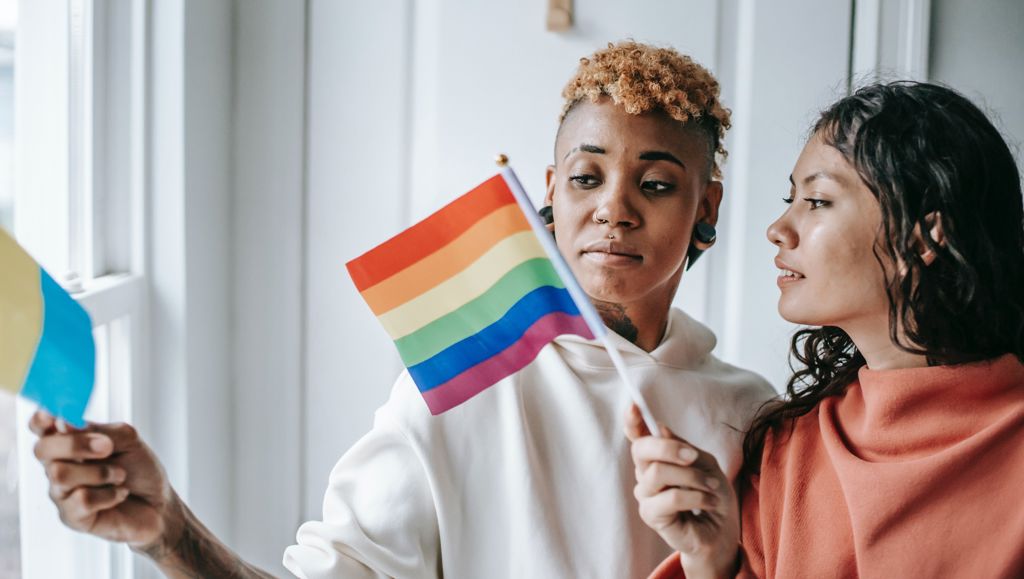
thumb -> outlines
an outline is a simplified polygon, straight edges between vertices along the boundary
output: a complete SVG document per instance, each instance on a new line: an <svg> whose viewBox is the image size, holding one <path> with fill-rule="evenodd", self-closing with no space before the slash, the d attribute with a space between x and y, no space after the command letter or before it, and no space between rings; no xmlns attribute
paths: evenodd
<svg viewBox="0 0 1024 579"><path fill-rule="evenodd" d="M644 421L637 405L633 402L627 412L624 430L626 436L630 441L634 441L639 438L646 436L650 436L651 434Z"/></svg>

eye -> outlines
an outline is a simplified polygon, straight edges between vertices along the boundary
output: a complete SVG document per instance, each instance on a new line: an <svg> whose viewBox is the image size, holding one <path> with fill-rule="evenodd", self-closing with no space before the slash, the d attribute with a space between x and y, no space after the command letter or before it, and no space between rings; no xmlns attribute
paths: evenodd
<svg viewBox="0 0 1024 579"><path fill-rule="evenodd" d="M794 202L794 198L792 195L787 197L783 197L782 200L784 203L788 205L793 203Z"/></svg>
<svg viewBox="0 0 1024 579"><path fill-rule="evenodd" d="M814 198L804 198L804 200L810 204L810 210L814 210L831 205L831 202L825 200Z"/></svg>
<svg viewBox="0 0 1024 579"><path fill-rule="evenodd" d="M641 188L645 193L654 194L662 194L667 193L674 189L674 184L667 182L655 180L646 180L641 183Z"/></svg>
<svg viewBox="0 0 1024 579"><path fill-rule="evenodd" d="M588 174L577 174L569 176L569 180L581 188L585 189L589 189L597 186L599 182L596 176Z"/></svg>

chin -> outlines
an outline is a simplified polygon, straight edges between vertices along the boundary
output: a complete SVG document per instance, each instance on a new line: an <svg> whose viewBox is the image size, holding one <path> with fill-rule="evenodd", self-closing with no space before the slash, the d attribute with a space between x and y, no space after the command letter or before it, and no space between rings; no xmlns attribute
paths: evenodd
<svg viewBox="0 0 1024 579"><path fill-rule="evenodd" d="M830 325L827 316L822 316L817 312L811 311L805 307L797 307L791 304L787 304L780 300L778 307L778 312L782 318L788 322L799 325L808 326L819 326Z"/></svg>
<svg viewBox="0 0 1024 579"><path fill-rule="evenodd" d="M635 301L639 296L639 292L632 291L617 284L605 280L602 282L594 282L581 284L585 292L591 299L604 302L621 304Z"/></svg>

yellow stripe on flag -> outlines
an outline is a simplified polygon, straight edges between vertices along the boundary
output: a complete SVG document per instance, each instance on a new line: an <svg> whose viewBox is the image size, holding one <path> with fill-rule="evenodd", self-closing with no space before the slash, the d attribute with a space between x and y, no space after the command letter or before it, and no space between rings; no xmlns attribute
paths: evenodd
<svg viewBox="0 0 1024 579"><path fill-rule="evenodd" d="M530 226L518 205L513 203L496 210L479 221L452 242L387 279L363 291L362 296L375 314L379 316L431 289L466 268L503 239L518 232L529 230Z"/></svg>
<svg viewBox="0 0 1024 579"><path fill-rule="evenodd" d="M396 340L415 331L438 318L455 310L486 291L511 269L527 260L547 256L532 230L528 230L510 236L497 244L467 268L408 302L379 316L379 320L392 339Z"/></svg>
<svg viewBox="0 0 1024 579"><path fill-rule="evenodd" d="M4 230L0 229L0 315L0 389L18 393L21 389L37 349L43 326L43 304L39 267Z"/></svg>

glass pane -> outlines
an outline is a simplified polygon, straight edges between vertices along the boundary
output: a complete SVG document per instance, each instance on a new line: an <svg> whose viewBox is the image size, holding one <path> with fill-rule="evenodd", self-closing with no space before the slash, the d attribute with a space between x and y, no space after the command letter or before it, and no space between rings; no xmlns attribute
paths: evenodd
<svg viewBox="0 0 1024 579"><path fill-rule="evenodd" d="M20 560L20 544L17 484L18 480L17 465L17 446L15 438L16 417L14 396L4 391L0 391L0 579L13 579L21 577Z"/></svg>
<svg viewBox="0 0 1024 579"><path fill-rule="evenodd" d="M17 0L0 0L0 225L9 231L13 229L13 114L13 101L14 29L17 13Z"/></svg>
<svg viewBox="0 0 1024 579"><path fill-rule="evenodd" d="M21 577L20 535L19 530L17 452L15 429L18 425L15 410L15 397L0 390L0 579L13 579ZM14 30L17 17L17 0L0 0L0 226L13 232L13 100Z"/></svg>

